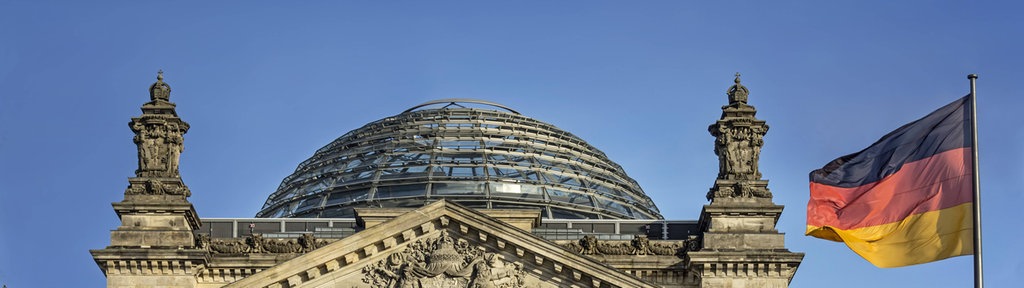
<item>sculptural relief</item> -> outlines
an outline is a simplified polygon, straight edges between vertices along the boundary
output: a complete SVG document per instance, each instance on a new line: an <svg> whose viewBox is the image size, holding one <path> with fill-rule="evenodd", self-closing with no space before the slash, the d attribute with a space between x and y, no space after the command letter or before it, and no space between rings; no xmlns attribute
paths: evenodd
<svg viewBox="0 0 1024 288"><path fill-rule="evenodd" d="M137 134L134 138L138 151L139 167L136 174L141 177L151 176L166 177L177 177L179 174L178 170L180 155L183 150L183 135L186 131L188 125L183 123L159 121L158 123L145 123L146 119L132 119L131 128Z"/></svg>
<svg viewBox="0 0 1024 288"><path fill-rule="evenodd" d="M652 243L646 235L634 235L634 239L627 241L616 240L606 241L601 241L592 235L587 235L577 241L565 244L565 247L572 251L582 255L661 255L666 256L677 255L681 255L688 246L686 242L691 240L681 241L657 241L661 243Z"/></svg>
<svg viewBox="0 0 1024 288"><path fill-rule="evenodd" d="M179 126L175 123L167 123L168 132L165 139L167 151L167 168L166 172L175 176L179 175L179 169L178 169L181 152L183 152L183 142L182 131L180 131Z"/></svg>
<svg viewBox="0 0 1024 288"><path fill-rule="evenodd" d="M446 230L442 230L438 237L422 239L412 243L403 250L390 255L386 258L363 268L363 282L374 287L419 288L461 287L480 288L508 288L525 287L525 272L520 263L507 261L499 254L484 252L480 247L470 244L464 240L452 238Z"/></svg>
<svg viewBox="0 0 1024 288"><path fill-rule="evenodd" d="M755 180L760 179L761 175L758 169L759 156L763 140L763 136L767 129L766 126L761 125L749 127L745 126L733 127L727 123L720 123L711 127L712 134L716 136L715 153L719 156L720 164L719 179L746 180Z"/></svg>
<svg viewBox="0 0 1024 288"><path fill-rule="evenodd" d="M215 254L248 254L271 253L304 253L309 252L324 246L328 243L323 240L316 240L312 233L307 233L298 238L288 239L270 239L264 238L262 234L256 233L242 239L210 239L209 234L198 234L196 238L196 244L198 249L205 249Z"/></svg>

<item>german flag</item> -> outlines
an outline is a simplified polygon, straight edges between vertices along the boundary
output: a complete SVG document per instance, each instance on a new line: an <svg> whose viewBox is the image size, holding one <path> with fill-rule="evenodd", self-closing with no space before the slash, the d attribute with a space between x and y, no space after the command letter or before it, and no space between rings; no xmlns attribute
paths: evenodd
<svg viewBox="0 0 1024 288"><path fill-rule="evenodd" d="M822 168L811 172L806 235L839 242L845 242L851 249L876 266L886 268L919 264L973 253L972 222L973 185L971 101L968 95L943 107L920 119L896 129L862 151L835 159Z"/></svg>

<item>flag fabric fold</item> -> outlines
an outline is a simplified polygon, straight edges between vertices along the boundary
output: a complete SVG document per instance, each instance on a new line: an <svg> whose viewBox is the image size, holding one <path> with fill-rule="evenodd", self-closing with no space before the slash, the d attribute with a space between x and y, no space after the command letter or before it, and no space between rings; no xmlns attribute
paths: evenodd
<svg viewBox="0 0 1024 288"><path fill-rule="evenodd" d="M819 238L846 243L850 249L878 267L898 267L935 261L956 256L972 254L973 250L973 203L973 182L970 96L965 96L915 121L896 129L862 151L841 157L810 173L810 196L807 219L807 235Z"/></svg>

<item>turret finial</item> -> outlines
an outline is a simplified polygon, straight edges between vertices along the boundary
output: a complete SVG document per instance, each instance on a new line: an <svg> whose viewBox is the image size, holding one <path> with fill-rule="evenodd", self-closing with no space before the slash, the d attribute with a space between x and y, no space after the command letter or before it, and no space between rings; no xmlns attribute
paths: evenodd
<svg viewBox="0 0 1024 288"><path fill-rule="evenodd" d="M737 103L741 103L746 104L748 99L749 91L745 86L740 83L741 79L740 78L741 75L738 71L735 75L734 83L727 91L728 96L730 105Z"/></svg>
<svg viewBox="0 0 1024 288"><path fill-rule="evenodd" d="M151 85L149 89L151 98L151 101L155 101L160 100L165 101L169 101L169 96L171 89L169 85L163 81L163 73L162 69L158 71L157 81Z"/></svg>

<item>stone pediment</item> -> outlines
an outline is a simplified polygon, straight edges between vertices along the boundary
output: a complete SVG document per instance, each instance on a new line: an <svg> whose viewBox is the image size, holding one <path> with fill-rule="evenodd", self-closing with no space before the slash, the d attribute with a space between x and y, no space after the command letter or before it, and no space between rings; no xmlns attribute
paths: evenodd
<svg viewBox="0 0 1024 288"><path fill-rule="evenodd" d="M465 207L443 200L412 211L311 252L285 262L223 287L397 287L402 288L455 287L506 288L529 287L657 287L616 269L566 250L562 247L514 226Z"/></svg>

